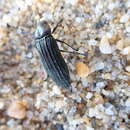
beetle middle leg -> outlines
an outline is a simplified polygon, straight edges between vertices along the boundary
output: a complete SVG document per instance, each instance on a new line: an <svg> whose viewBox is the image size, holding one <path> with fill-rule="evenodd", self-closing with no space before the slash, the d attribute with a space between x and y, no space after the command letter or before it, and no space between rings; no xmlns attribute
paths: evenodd
<svg viewBox="0 0 130 130"><path fill-rule="evenodd" d="M86 53L81 53L77 52L79 50L77 49L76 49L71 46L65 42L57 39L55 40L61 43L63 43L70 47L74 50L73 52L71 51L60 50L61 52L65 52L69 53L76 54L84 56L88 56L88 54ZM76 52L75 53L75 51L76 51Z"/></svg>
<svg viewBox="0 0 130 130"><path fill-rule="evenodd" d="M58 39L55 40L61 43L63 43L72 48L73 50L78 51L78 49L76 49L71 46L65 42Z"/></svg>
<svg viewBox="0 0 130 130"><path fill-rule="evenodd" d="M61 52L65 52L74 54L81 55L87 57L88 55L88 53L82 53L71 51L60 50Z"/></svg>

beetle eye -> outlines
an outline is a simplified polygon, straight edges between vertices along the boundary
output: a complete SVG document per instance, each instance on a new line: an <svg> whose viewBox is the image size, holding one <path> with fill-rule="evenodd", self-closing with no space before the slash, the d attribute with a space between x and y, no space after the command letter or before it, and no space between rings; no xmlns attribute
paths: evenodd
<svg viewBox="0 0 130 130"><path fill-rule="evenodd" d="M44 29L42 27L38 26L35 33L35 38L39 38L42 37L43 33L44 33Z"/></svg>

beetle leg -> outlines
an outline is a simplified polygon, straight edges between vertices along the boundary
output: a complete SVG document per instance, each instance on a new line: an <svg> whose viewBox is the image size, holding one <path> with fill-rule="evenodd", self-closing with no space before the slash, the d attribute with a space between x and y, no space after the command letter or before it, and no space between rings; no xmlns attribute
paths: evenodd
<svg viewBox="0 0 130 130"><path fill-rule="evenodd" d="M61 52L65 52L69 53L76 54L84 56L88 57L86 56L88 56L87 52L86 54L84 53L74 52L70 51L60 50Z"/></svg>
<svg viewBox="0 0 130 130"><path fill-rule="evenodd" d="M49 76L42 63L41 61L40 64L40 68L39 72L40 74L41 80L46 80Z"/></svg>
<svg viewBox="0 0 130 130"><path fill-rule="evenodd" d="M65 44L71 48L76 51L78 51L78 49L76 49L71 46L65 42L58 39L55 40L61 43L64 43Z"/></svg>

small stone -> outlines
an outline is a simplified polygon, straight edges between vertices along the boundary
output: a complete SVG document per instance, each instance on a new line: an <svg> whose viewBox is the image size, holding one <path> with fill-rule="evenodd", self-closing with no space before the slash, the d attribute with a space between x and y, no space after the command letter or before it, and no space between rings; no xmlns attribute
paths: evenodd
<svg viewBox="0 0 130 130"><path fill-rule="evenodd" d="M66 4L68 4L75 5L77 2L77 0L66 0L66 2L65 0Z"/></svg>
<svg viewBox="0 0 130 130"><path fill-rule="evenodd" d="M101 53L106 54L111 54L112 52L112 48L110 44L109 45L109 41L107 37L105 36L101 39L100 43L99 48L101 52Z"/></svg>
<svg viewBox="0 0 130 130"><path fill-rule="evenodd" d="M114 106L108 103L106 103L106 107L105 112L106 114L111 116L115 114Z"/></svg>
<svg viewBox="0 0 130 130"><path fill-rule="evenodd" d="M104 102L104 101L103 97L99 94L96 93L94 98L93 101L94 106L95 105L99 104L103 104Z"/></svg>
<svg viewBox="0 0 130 130"><path fill-rule="evenodd" d="M83 78L81 79L83 87L87 87L88 85L88 80L85 78Z"/></svg>
<svg viewBox="0 0 130 130"><path fill-rule="evenodd" d="M8 32L6 28L2 27L0 27L0 39L4 37L5 35L6 37Z"/></svg>
<svg viewBox="0 0 130 130"><path fill-rule="evenodd" d="M40 3L43 2L48 0L34 0L35 3Z"/></svg>
<svg viewBox="0 0 130 130"><path fill-rule="evenodd" d="M130 1L127 1L125 4L128 9L130 6Z"/></svg>
<svg viewBox="0 0 130 130"><path fill-rule="evenodd" d="M61 124L56 124L55 127L56 130L64 130L63 125Z"/></svg>
<svg viewBox="0 0 130 130"><path fill-rule="evenodd" d="M97 87L101 88L105 86L105 82L98 82L96 83L96 87Z"/></svg>
<svg viewBox="0 0 130 130"><path fill-rule="evenodd" d="M4 85L4 86L0 88L0 92L3 93L9 93L11 91L11 87L6 85Z"/></svg>
<svg viewBox="0 0 130 130"><path fill-rule="evenodd" d="M33 117L33 112L32 111L28 111L27 114L26 114L29 119L32 119Z"/></svg>
<svg viewBox="0 0 130 130"><path fill-rule="evenodd" d="M51 3L53 1L51 0L43 0L47 3Z"/></svg>
<svg viewBox="0 0 130 130"><path fill-rule="evenodd" d="M95 129L89 126L87 126L87 130L93 130Z"/></svg>
<svg viewBox="0 0 130 130"><path fill-rule="evenodd" d="M49 114L49 110L47 109L43 109L42 112L39 113L39 118L42 122L43 121L45 120L45 116L46 118Z"/></svg>
<svg viewBox="0 0 130 130"><path fill-rule="evenodd" d="M78 23L82 22L81 21L81 18L80 17L76 17L75 21Z"/></svg>
<svg viewBox="0 0 130 130"><path fill-rule="evenodd" d="M76 106L72 106L74 107L71 107L68 113L69 117L71 114L71 116L75 114L73 113L75 113L77 109Z"/></svg>
<svg viewBox="0 0 130 130"><path fill-rule="evenodd" d="M16 124L15 120L14 119L10 119L12 120L7 121L7 125L10 127L14 127Z"/></svg>
<svg viewBox="0 0 130 130"><path fill-rule="evenodd" d="M84 78L88 76L90 72L90 68L85 64L82 62L77 62L76 65L76 69L77 73L80 77Z"/></svg>
<svg viewBox="0 0 130 130"><path fill-rule="evenodd" d="M104 73L106 74L102 74L102 78L105 79L111 79L111 77L112 77L110 73Z"/></svg>
<svg viewBox="0 0 130 130"><path fill-rule="evenodd" d="M88 99L92 98L93 94L89 92L88 92L86 96L87 100Z"/></svg>
<svg viewBox="0 0 130 130"><path fill-rule="evenodd" d="M89 117L95 117L96 115L96 110L95 112L94 108L89 108Z"/></svg>
<svg viewBox="0 0 130 130"><path fill-rule="evenodd" d="M0 109L3 109L5 104L3 103L5 102L0 101Z"/></svg>
<svg viewBox="0 0 130 130"><path fill-rule="evenodd" d="M130 64L129 66L126 66L125 70L126 68L126 71L130 72Z"/></svg>
<svg viewBox="0 0 130 130"><path fill-rule="evenodd" d="M129 34L130 33L130 26L126 28L126 30Z"/></svg>
<svg viewBox="0 0 130 130"><path fill-rule="evenodd" d="M116 48L122 51L123 51L123 49L130 46L130 38L129 37L125 37L127 38L124 38L118 41L116 45Z"/></svg>
<svg viewBox="0 0 130 130"><path fill-rule="evenodd" d="M118 6L116 2L112 3L111 2L108 6L108 9L112 10L111 11L116 8L118 7L116 6Z"/></svg>
<svg viewBox="0 0 130 130"><path fill-rule="evenodd" d="M120 35L116 33L114 35L113 33L111 37L110 35L109 41L111 44L115 44L120 38Z"/></svg>
<svg viewBox="0 0 130 130"><path fill-rule="evenodd" d="M80 4L83 4L84 2L84 0L78 0L79 5Z"/></svg>
<svg viewBox="0 0 130 130"><path fill-rule="evenodd" d="M26 55L26 57L31 59L33 57L32 52L28 52Z"/></svg>
<svg viewBox="0 0 130 130"><path fill-rule="evenodd" d="M6 14L4 15L3 16L2 20L3 20L5 24L10 23L11 23L12 17Z"/></svg>
<svg viewBox="0 0 130 130"><path fill-rule="evenodd" d="M96 46L97 45L97 41L93 39L91 40L89 40L88 43L90 46Z"/></svg>
<svg viewBox="0 0 130 130"><path fill-rule="evenodd" d="M87 128L86 124L80 124L75 128L78 130L86 130Z"/></svg>
<svg viewBox="0 0 130 130"><path fill-rule="evenodd" d="M105 113L108 115L114 115L114 113L112 109L109 108L105 110Z"/></svg>
<svg viewBox="0 0 130 130"><path fill-rule="evenodd" d="M125 103L125 106L130 107L130 98L128 98Z"/></svg>
<svg viewBox="0 0 130 130"><path fill-rule="evenodd" d="M124 39L123 41L122 39L118 41L116 45L116 47L118 50L122 50L124 46Z"/></svg>
<svg viewBox="0 0 130 130"><path fill-rule="evenodd" d="M83 109L85 106L86 105L82 103L78 103L80 104L77 104L77 111L79 111L81 113Z"/></svg>
<svg viewBox="0 0 130 130"><path fill-rule="evenodd" d="M105 87L104 89L107 90L112 90L113 89L113 85L110 83L108 83ZM111 92L111 94L112 94L112 93Z"/></svg>
<svg viewBox="0 0 130 130"><path fill-rule="evenodd" d="M102 62L98 62L91 67L91 72L100 71L98 70L103 70L105 66L106 65Z"/></svg>
<svg viewBox="0 0 130 130"><path fill-rule="evenodd" d="M123 39L124 43L125 48L126 47L130 46L130 38L128 37L127 37Z"/></svg>
<svg viewBox="0 0 130 130"><path fill-rule="evenodd" d="M61 93L61 92L58 86L54 85L56 86L53 86L53 93L57 95L60 95Z"/></svg>
<svg viewBox="0 0 130 130"><path fill-rule="evenodd" d="M66 105L65 100L57 100L55 104L54 103L55 107L55 111L58 112L63 109ZM53 105L53 104L52 103L52 105Z"/></svg>
<svg viewBox="0 0 130 130"><path fill-rule="evenodd" d="M5 43L7 43L9 41L7 28L1 27L0 28L0 47Z"/></svg>
<svg viewBox="0 0 130 130"><path fill-rule="evenodd" d="M18 118L16 119L21 119L25 118L26 114L26 112L27 102L23 101L17 101L13 102L10 106L7 111L7 114L11 117Z"/></svg>
<svg viewBox="0 0 130 130"><path fill-rule="evenodd" d="M121 54L126 55L130 54L130 46L126 47L121 51Z"/></svg>
<svg viewBox="0 0 130 130"><path fill-rule="evenodd" d="M123 15L120 19L121 24L122 23L125 23L129 20L130 16L127 14Z"/></svg>
<svg viewBox="0 0 130 130"><path fill-rule="evenodd" d="M53 15L49 12L44 12L43 15L42 19L40 19L41 21L44 20L52 20L53 19Z"/></svg>

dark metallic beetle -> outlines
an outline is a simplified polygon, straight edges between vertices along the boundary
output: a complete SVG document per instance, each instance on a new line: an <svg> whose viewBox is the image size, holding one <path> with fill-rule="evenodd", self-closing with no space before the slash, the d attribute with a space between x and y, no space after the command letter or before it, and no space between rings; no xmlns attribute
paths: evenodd
<svg viewBox="0 0 130 130"><path fill-rule="evenodd" d="M47 22L45 21L40 21L37 26L35 34L35 45L40 55L42 63L48 74L56 83L59 86L63 88L70 88L71 90L71 85L69 71L67 66L61 54L57 44L57 40L53 38L53 36L51 34L51 29Z"/></svg>

